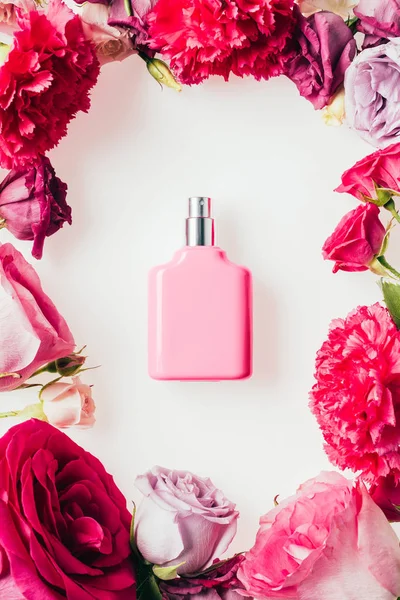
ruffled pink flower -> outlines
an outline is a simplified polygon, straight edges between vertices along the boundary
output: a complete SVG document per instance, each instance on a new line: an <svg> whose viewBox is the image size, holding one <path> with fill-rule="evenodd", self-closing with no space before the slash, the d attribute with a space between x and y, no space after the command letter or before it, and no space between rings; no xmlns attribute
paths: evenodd
<svg viewBox="0 0 400 600"><path fill-rule="evenodd" d="M370 600L395 600L400 593L400 551L398 539L382 512L373 502L363 484L354 485L338 473L328 472L301 485L295 496L284 500L260 519L260 526L254 546L247 554L238 571L238 577L251 595L258 599L305 600L354 600L364 598Z"/></svg>
<svg viewBox="0 0 400 600"><path fill-rule="evenodd" d="M17 18L19 11L26 12L36 10L36 5L34 0L9 0L11 1L0 2L0 32L5 33L12 34L14 30L18 28Z"/></svg>
<svg viewBox="0 0 400 600"><path fill-rule="evenodd" d="M19 24L20 30L14 34L13 43L7 58L0 70L0 163L2 167L10 168L35 162L38 156L53 148L66 133L67 125L79 110L86 111L90 108L89 92L96 82L99 71L99 65L93 46L85 39L80 18L60 1L52 0L46 14L33 11L20 17Z"/></svg>
<svg viewBox="0 0 400 600"><path fill-rule="evenodd" d="M34 240L32 255L39 260L42 256L45 238L54 234L63 226L64 222L72 223L71 210L66 200L67 185L56 176L54 169L47 157L40 157L39 162L33 166L20 169L13 169L6 177L0 185L0 218L5 220L4 226L19 240Z"/></svg>
<svg viewBox="0 0 400 600"><path fill-rule="evenodd" d="M344 319L337 319L332 322L328 337L317 354L315 377L317 381L312 390L310 406L318 421L326 443L325 448L330 460L341 468L349 468L355 471L362 471L366 480L373 480L391 473L396 481L400 481L400 332L395 325L387 309L377 303L371 306L360 306Z"/></svg>
<svg viewBox="0 0 400 600"><path fill-rule="evenodd" d="M182 82L189 84L197 84L212 75L221 75L227 80L231 73L239 76L252 75L258 80L281 74L283 70L283 58L282 51L292 31L294 19L292 10L293 0L212 0L178 0L172 3L168 0L159 0L147 17L149 25L149 46L171 60L171 67Z"/></svg>

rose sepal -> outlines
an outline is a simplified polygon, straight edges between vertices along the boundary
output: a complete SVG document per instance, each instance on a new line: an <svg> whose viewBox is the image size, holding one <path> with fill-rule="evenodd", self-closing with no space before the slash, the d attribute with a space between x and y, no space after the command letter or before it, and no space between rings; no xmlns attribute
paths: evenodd
<svg viewBox="0 0 400 600"><path fill-rule="evenodd" d="M164 567L157 565L153 565L152 570L155 576L159 579L165 581L169 581L175 579L178 575L178 569L185 564L186 560L178 564L166 567Z"/></svg>
<svg viewBox="0 0 400 600"><path fill-rule="evenodd" d="M381 282L381 287L383 294L385 303L396 326L400 329L400 285L395 283L389 282L382 279Z"/></svg>

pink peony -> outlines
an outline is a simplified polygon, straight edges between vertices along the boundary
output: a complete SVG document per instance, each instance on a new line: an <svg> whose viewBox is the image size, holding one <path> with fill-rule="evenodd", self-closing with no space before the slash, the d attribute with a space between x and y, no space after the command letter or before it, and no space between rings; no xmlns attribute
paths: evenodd
<svg viewBox="0 0 400 600"><path fill-rule="evenodd" d="M315 378L316 382L312 390L310 406L320 426L326 443L325 448L330 460L341 468L349 468L355 471L361 470L367 481L392 473L396 481L400 481L400 333L391 318L389 311L378 303L369 307L362 306L353 311L344 319L336 319L331 324L328 338L317 353Z"/></svg>
<svg viewBox="0 0 400 600"><path fill-rule="evenodd" d="M335 261L333 272L340 270L347 271L363 271L368 269L380 251L385 234L385 229L379 218L379 209L375 204L368 203L359 206L345 215L340 222L330 237L325 242L323 248L323 256L325 260L331 260Z"/></svg>
<svg viewBox="0 0 400 600"><path fill-rule="evenodd" d="M294 82L298 89L300 94L312 103L315 109L321 109L327 105L337 90L343 83L345 72L356 54L356 44L351 31L340 16L326 11L318 12L307 18L302 15L299 8L295 6L296 26L292 38L288 46L288 54L285 66L285 75Z"/></svg>
<svg viewBox="0 0 400 600"><path fill-rule="evenodd" d="M42 256L45 238L55 233L63 226L64 222L72 223L71 214L71 209L66 202L67 185L58 178L48 158L40 157L39 162L31 167L14 169L9 173L0 185L0 218L4 220L4 226L19 240L34 240L32 255L39 260Z"/></svg>
<svg viewBox="0 0 400 600"><path fill-rule="evenodd" d="M74 426L80 428L85 428L92 427L95 422L95 404L93 400L90 386L82 383L78 377L74 377L71 383L60 381L55 382L45 387L41 393L42 407L44 413L49 423L54 426L60 428L66 428Z"/></svg>
<svg viewBox="0 0 400 600"><path fill-rule="evenodd" d="M0 597L5 599L57 600L136 600L135 583L129 538L131 516L126 506L126 501L110 476L99 461L64 434L47 423L31 419L10 429L0 440Z"/></svg>
<svg viewBox="0 0 400 600"><path fill-rule="evenodd" d="M372 485L368 491L375 502L382 510L385 514L388 520L394 522L400 522L400 483L395 481L395 478L391 475L378 478Z"/></svg>
<svg viewBox="0 0 400 600"><path fill-rule="evenodd" d="M202 478L185 471L173 471L160 467L156 467L136 479L136 485L144 496L137 510L135 520L135 537L138 548L144 558L150 562L165 567L179 565L178 574L183 575L196 573L210 566L215 558L222 555L227 549L236 533L239 513L235 509L235 505L226 498L221 491L216 488L210 479Z"/></svg>
<svg viewBox="0 0 400 600"><path fill-rule="evenodd" d="M368 198L376 199L376 191L375 186L391 190L400 194L400 143L396 143L375 152L365 157L345 172L342 176L342 183L335 191L342 193L349 193L361 200Z"/></svg>
<svg viewBox="0 0 400 600"><path fill-rule="evenodd" d="M159 0L147 17L149 25L149 46L170 59L172 68L183 83L197 84L212 75L219 75L228 80L230 73L240 76L252 75L258 80L262 78L266 79L283 73L283 58L282 51L292 31L294 22L292 10L293 0L225 0L178 0L171 3L170 0Z"/></svg>
<svg viewBox="0 0 400 600"><path fill-rule="evenodd" d="M396 600L400 593L400 549L397 537L380 509L374 504L363 485L354 485L338 473L328 472L301 485L294 497L286 499L262 518L254 547L245 555L245 560L239 569L238 576L249 592L257 598L273 598L305 600L352 600L365 598L371 600Z"/></svg>
<svg viewBox="0 0 400 600"><path fill-rule="evenodd" d="M75 345L73 337L65 321L58 312L55 306L42 290L39 278L34 270L10 243L0 245L0 387L0 391L11 390L19 386L37 370L46 364L69 354L74 350Z"/></svg>
<svg viewBox="0 0 400 600"><path fill-rule="evenodd" d="M5 62L0 68L0 165L5 168L20 167L35 162L39 156L56 145L65 134L68 124L78 111L87 111L90 105L89 92L96 82L99 70L99 66L93 46L85 39L80 18L76 15L60 1L51 0L47 15L34 11L20 17L19 22L20 30L15 33L10 51Z"/></svg>

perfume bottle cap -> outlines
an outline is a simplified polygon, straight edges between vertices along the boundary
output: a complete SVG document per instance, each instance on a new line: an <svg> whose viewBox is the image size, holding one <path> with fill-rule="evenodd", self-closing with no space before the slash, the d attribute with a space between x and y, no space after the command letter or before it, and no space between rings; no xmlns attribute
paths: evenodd
<svg viewBox="0 0 400 600"><path fill-rule="evenodd" d="M214 221L211 217L211 198L207 197L189 197L189 218L186 219L186 246L214 246Z"/></svg>
<svg viewBox="0 0 400 600"><path fill-rule="evenodd" d="M206 218L211 217L211 198L207 197L189 197L189 218L201 217Z"/></svg>

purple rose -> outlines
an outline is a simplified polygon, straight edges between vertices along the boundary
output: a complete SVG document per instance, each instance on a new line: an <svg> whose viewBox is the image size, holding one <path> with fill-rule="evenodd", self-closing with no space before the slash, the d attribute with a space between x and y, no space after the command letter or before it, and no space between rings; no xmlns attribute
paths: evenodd
<svg viewBox="0 0 400 600"><path fill-rule="evenodd" d="M375 146L384 146L395 141L400 132L400 121L399 117L400 103L400 40L395 39L386 44L367 49L360 53L348 68L345 78L345 102L346 118L348 125L352 128L364 139Z"/></svg>
<svg viewBox="0 0 400 600"><path fill-rule="evenodd" d="M178 578L171 581L161 583L160 588L163 600L253 600L245 594L243 586L237 578L237 572L240 565L244 561L244 556L236 554L233 558L221 563L217 561L215 567L196 577L184 578Z"/></svg>
<svg viewBox="0 0 400 600"><path fill-rule="evenodd" d="M48 158L41 157L40 162L35 166L17 169L12 169L0 185L0 218L4 220L3 225L19 240L33 240L32 255L39 260L42 256L45 237L53 234L61 228L65 222L71 223L71 209L66 202L67 185L58 178Z"/></svg>
<svg viewBox="0 0 400 600"><path fill-rule="evenodd" d="M367 35L367 37L372 36L377 39L386 39L400 37L400 0L360 0L359 4L354 10L355 15L359 18L358 29Z"/></svg>
<svg viewBox="0 0 400 600"><path fill-rule="evenodd" d="M153 470L137 478L136 485L145 497L138 508L135 519L135 534L137 546L143 557L151 563L164 567L182 565L176 570L180 575L200 572L212 564L213 560L225 552L236 533L238 514L233 503L226 499L221 491L217 489L211 481L183 471L172 471L156 466Z"/></svg>
<svg viewBox="0 0 400 600"><path fill-rule="evenodd" d="M294 5L294 11L297 21L286 63L285 75L295 83L301 95L311 102L315 109L321 109L328 104L335 92L343 82L345 72L356 54L356 44L351 31L340 16L326 11L318 12L307 18L302 15L298 7Z"/></svg>

